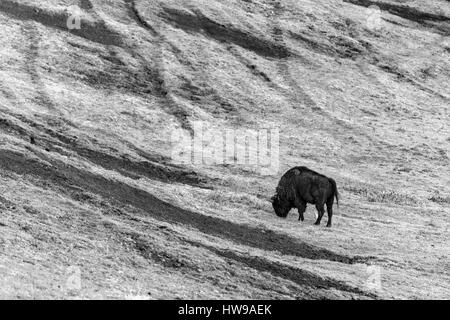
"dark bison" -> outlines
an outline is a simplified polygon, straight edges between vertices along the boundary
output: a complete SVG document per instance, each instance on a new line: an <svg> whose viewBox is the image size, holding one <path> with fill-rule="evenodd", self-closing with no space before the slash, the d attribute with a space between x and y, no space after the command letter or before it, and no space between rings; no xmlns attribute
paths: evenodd
<svg viewBox="0 0 450 320"><path fill-rule="evenodd" d="M338 193L336 183L334 180L305 167L294 167L286 172L282 177L276 189L276 193L271 199L273 207L277 216L286 218L289 212L293 208L297 208L299 213L299 220L304 221L303 215L306 209L307 203L314 204L318 212L318 216L315 225L319 225L324 214L324 205L326 202L328 217L327 227L331 227L332 221L332 209L335 197L338 204Z"/></svg>

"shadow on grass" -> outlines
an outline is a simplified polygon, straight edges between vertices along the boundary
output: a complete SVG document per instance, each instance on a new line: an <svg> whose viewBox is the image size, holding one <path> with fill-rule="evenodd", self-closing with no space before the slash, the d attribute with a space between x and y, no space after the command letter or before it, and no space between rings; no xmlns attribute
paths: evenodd
<svg viewBox="0 0 450 320"><path fill-rule="evenodd" d="M234 223L220 218L205 215L180 208L159 199L145 191L115 180L111 180L101 176L49 158L44 155L38 155L50 165L35 159L31 159L20 153L8 150L2 150L0 156L0 168L14 172L21 175L33 175L60 188L63 192L76 199L80 200L80 189L99 195L112 203L119 205L129 205L142 210L152 217L163 221L185 225L198 229L200 232L214 236L224 238L240 244L264 250L278 251L282 254L292 255L314 260L327 260L350 264L367 261L371 257L352 257L335 253L331 251L305 243L289 236L247 225Z"/></svg>
<svg viewBox="0 0 450 320"><path fill-rule="evenodd" d="M230 250L224 250L196 242L192 241L186 241L193 245L205 248L210 251L218 255L245 265L250 268L263 272L268 272L274 276L291 281L303 287L309 287L313 289L316 289L309 293L305 293L311 298L327 298L327 293L319 294L316 290L319 289L328 289L332 288L340 291L352 293L372 298L376 298L376 295L364 291L340 281L329 278L323 278L308 271L297 268L280 263L267 260L261 257L249 256L240 255Z"/></svg>

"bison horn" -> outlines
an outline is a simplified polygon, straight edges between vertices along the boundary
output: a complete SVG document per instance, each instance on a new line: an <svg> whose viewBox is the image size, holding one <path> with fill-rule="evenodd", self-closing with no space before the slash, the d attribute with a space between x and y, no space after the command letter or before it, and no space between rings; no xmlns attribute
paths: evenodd
<svg viewBox="0 0 450 320"><path fill-rule="evenodd" d="M271 197L270 202L273 203L274 203L274 202L277 197L277 195L275 195Z"/></svg>

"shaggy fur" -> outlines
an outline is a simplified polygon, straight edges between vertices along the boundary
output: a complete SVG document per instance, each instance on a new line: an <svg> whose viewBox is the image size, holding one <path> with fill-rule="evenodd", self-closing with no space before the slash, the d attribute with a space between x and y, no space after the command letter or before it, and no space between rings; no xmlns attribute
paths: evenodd
<svg viewBox="0 0 450 320"><path fill-rule="evenodd" d="M297 208L299 213L299 220L304 221L303 213L305 212L308 203L315 205L318 212L318 217L315 224L319 225L324 214L324 204L327 205L328 220L327 227L331 227L332 221L332 208L335 198L338 204L338 193L336 183L332 178L329 178L306 167L301 166L292 168L282 176L276 189L276 193L271 200L276 214L281 217L286 217L292 208Z"/></svg>

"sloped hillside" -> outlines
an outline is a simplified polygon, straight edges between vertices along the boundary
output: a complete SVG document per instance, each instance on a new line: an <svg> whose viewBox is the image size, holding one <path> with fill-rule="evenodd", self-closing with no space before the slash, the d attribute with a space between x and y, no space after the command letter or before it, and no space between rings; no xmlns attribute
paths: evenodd
<svg viewBox="0 0 450 320"><path fill-rule="evenodd" d="M449 228L450 206L449 134L450 62L450 5L448 1L328 0L303 1L285 0L160 1L136 0L1 0L0 5L0 275L0 298L92 298L311 299L450 298ZM261 174L261 167L238 164L233 158L225 164L196 161L181 162L174 158L180 145L174 145L174 134L188 142L196 136L198 124L218 130L279 130L279 165L269 174ZM269 200L282 173L295 165L304 165L336 179L341 196L332 229L313 225L315 209L310 205L301 223L294 210L286 220L274 216Z"/></svg>

